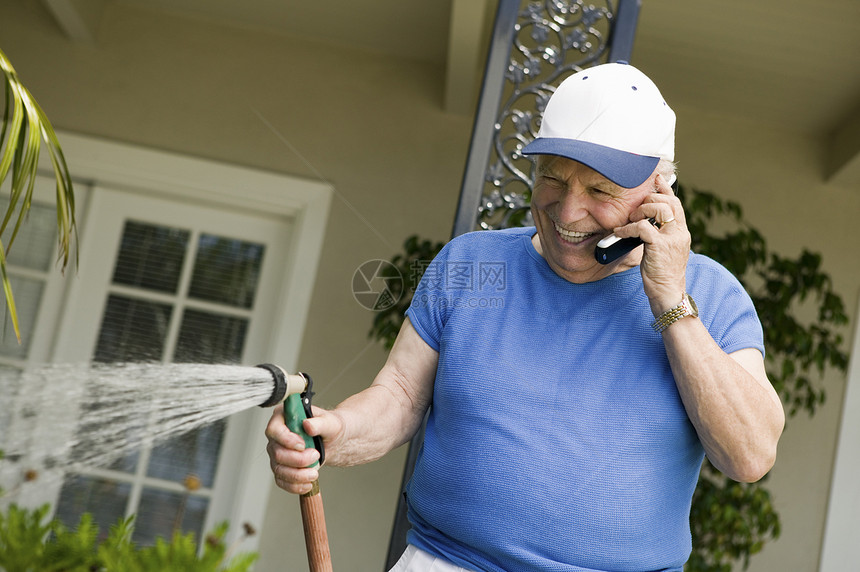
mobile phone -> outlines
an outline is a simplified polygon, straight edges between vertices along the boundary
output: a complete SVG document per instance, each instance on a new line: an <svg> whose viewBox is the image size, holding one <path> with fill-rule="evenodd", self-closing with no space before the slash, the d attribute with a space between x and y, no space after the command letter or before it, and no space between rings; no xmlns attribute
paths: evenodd
<svg viewBox="0 0 860 572"><path fill-rule="evenodd" d="M602 264L608 264L625 255L643 243L639 237L618 238L614 233L599 241L595 249L595 257L598 262ZM649 222L656 226L656 219L650 217Z"/></svg>
<svg viewBox="0 0 860 572"><path fill-rule="evenodd" d="M595 259L602 264L608 264L625 255L643 243L643 241L638 237L619 238L614 233L599 241L595 249ZM678 179L673 175L669 182L675 192L677 192L676 184ZM651 224L656 226L656 218L648 219Z"/></svg>

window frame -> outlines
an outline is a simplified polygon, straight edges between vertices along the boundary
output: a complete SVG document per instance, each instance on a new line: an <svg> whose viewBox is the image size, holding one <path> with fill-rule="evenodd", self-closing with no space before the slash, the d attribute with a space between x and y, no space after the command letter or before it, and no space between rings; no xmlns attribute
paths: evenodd
<svg viewBox="0 0 860 572"><path fill-rule="evenodd" d="M269 360L291 371L297 370L298 352L309 309L333 188L325 183L88 137L60 131L59 136L69 167L78 186L90 187L93 200L102 188L231 210L261 217L291 220L292 230L274 307L272 323L266 335L247 339L245 344L257 344ZM230 439L238 442L222 444L223 451L229 447L241 452L239 457L221 455L214 487L231 493L213 495L210 514L219 513L232 524L226 541L231 542L242 535L242 523L248 522L259 528L263 521L273 484L264 453L266 440L262 432L270 412L260 409L241 412L235 421L242 430L232 432ZM57 340L74 340L73 308L66 304L59 316L59 325L50 354L50 362L80 361L80 355L88 355L92 348L69 345L61 350ZM77 212L81 240L85 240L91 211L96 201L92 200ZM72 279L64 301L75 300L81 281ZM257 550L259 536L244 541L243 549ZM113 264L113 253L104 260ZM228 461L230 467L237 470L222 470ZM66 272L74 278L76 268ZM206 527L213 524L208 517Z"/></svg>

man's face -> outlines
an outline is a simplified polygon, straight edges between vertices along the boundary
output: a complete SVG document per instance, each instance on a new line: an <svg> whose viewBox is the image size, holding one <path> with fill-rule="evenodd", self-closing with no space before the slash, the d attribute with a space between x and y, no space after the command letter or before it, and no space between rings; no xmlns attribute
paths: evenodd
<svg viewBox="0 0 860 572"><path fill-rule="evenodd" d="M637 188L629 189L620 187L589 167L569 159L552 156L538 156L536 178L532 196L531 207L537 231L533 241L537 249L556 273L568 281L579 283L594 281L638 264L641 257L641 248L611 264L602 266L595 260L594 251L598 242L613 232L614 228L630 223L629 216L656 187L653 175Z"/></svg>

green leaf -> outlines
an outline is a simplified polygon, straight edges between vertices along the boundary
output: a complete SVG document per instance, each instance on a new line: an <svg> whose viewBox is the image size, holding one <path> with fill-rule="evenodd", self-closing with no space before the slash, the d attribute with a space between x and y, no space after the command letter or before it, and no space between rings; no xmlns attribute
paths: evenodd
<svg viewBox="0 0 860 572"><path fill-rule="evenodd" d="M28 572L32 570L39 570L42 564L45 550L45 542L52 528L52 524L47 519L50 507L46 505L34 510L25 509L12 504L4 514L0 512L0 568L6 572Z"/></svg>
<svg viewBox="0 0 860 572"><path fill-rule="evenodd" d="M0 224L1 235L14 219L14 224L4 250L0 254L0 270L6 302L17 339L21 341L20 329L11 286L6 271L6 254L13 244L30 208L37 176L42 142L46 144L57 184L56 189L57 222L60 256L63 271L67 266L71 250L77 235L74 208L74 192L71 178L57 136L46 115L33 97L20 81L11 63L4 53L0 50L0 68L3 74L5 98L2 129L0 129L0 187L11 176L9 204Z"/></svg>

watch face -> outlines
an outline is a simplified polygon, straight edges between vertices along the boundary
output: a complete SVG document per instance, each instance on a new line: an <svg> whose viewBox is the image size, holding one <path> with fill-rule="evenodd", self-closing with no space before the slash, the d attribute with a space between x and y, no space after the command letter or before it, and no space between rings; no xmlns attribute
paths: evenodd
<svg viewBox="0 0 860 572"><path fill-rule="evenodd" d="M688 306L690 315L694 317L698 317L698 312L699 314L698 308L695 302L692 297L685 293L685 306Z"/></svg>

